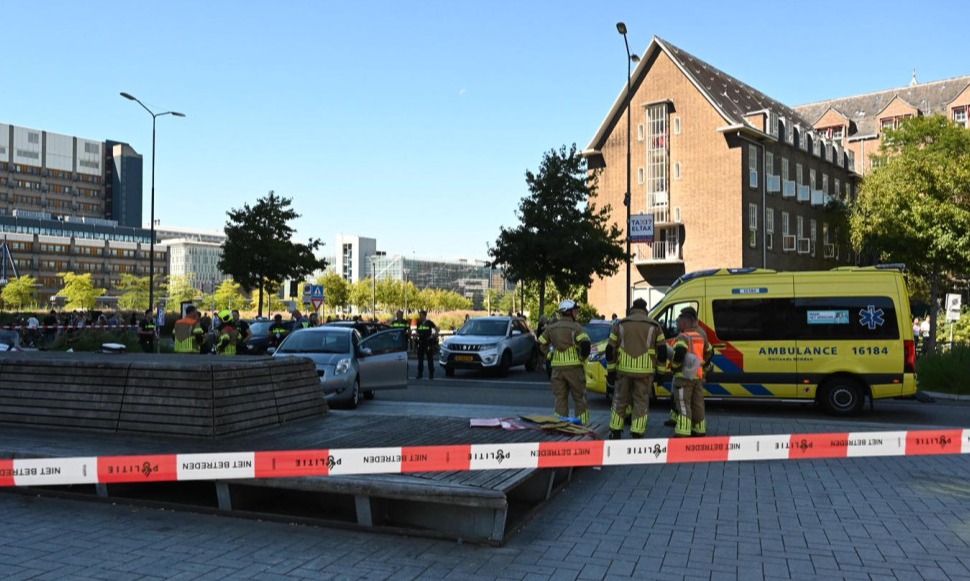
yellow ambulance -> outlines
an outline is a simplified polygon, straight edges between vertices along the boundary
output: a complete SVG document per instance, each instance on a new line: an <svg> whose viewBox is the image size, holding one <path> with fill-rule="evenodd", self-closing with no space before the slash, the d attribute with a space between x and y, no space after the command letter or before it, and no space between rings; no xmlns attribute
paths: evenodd
<svg viewBox="0 0 970 581"><path fill-rule="evenodd" d="M701 326L715 350L712 372L706 377L706 390L711 398L769 398L814 400L830 412L841 416L860 413L866 400L911 395L916 392L915 347L910 326L911 316L903 265L883 265L872 267L842 267L830 271L784 272L754 268L705 270L681 276L650 313L661 325L668 339L677 336L677 316L687 306L696 308ZM655 393L669 395L670 374L658 374Z"/></svg>

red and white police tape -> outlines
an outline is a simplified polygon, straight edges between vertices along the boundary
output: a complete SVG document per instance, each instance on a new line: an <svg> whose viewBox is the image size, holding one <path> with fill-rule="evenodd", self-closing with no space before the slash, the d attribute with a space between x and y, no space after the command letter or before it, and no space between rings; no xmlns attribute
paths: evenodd
<svg viewBox="0 0 970 581"><path fill-rule="evenodd" d="M111 456L0 460L0 487L82 484L244 479L373 474L399 474L423 472L576 467L739 461L970 454L970 430L946 430L828 433L657 439L487 444L214 453Z"/></svg>
<svg viewBox="0 0 970 581"><path fill-rule="evenodd" d="M23 331L30 330L39 330L37 331L52 330L70 331L73 330L95 330L118 329L122 330L127 329L138 329L139 325L121 324L106 324L64 325L39 325L31 327L25 323L20 325L1 325L0 329L15 330Z"/></svg>

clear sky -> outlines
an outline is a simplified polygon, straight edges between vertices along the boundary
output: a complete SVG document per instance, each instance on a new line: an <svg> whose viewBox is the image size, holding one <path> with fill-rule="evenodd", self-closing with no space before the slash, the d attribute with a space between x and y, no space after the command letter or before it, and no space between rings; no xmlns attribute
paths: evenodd
<svg viewBox="0 0 970 581"><path fill-rule="evenodd" d="M485 258L502 225L514 225L516 205L526 193L524 171L537 168L544 151L571 143L586 147L626 81L626 53L614 23L626 21L632 51L641 54L655 34L788 105L793 105L907 85L914 67L921 82L970 74L966 3L953 2L716 1L435 0L429 1L234 0L186 1L53 0L0 3L0 122L95 139L126 141L145 156L145 222L147 226L151 145L151 117L118 93L125 90L157 110L181 110L187 117L158 119L156 213L162 224L222 230L228 209L253 202L270 190L293 199L299 236L323 238L331 255L336 232L376 237L380 250L432 258Z"/></svg>

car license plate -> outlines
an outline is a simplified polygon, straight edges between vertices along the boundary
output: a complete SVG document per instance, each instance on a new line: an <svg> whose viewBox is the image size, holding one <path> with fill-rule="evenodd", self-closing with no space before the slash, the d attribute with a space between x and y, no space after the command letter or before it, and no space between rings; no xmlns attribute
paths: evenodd
<svg viewBox="0 0 970 581"><path fill-rule="evenodd" d="M457 355L456 357L456 361L465 362L470 362L474 361L474 357L469 355Z"/></svg>

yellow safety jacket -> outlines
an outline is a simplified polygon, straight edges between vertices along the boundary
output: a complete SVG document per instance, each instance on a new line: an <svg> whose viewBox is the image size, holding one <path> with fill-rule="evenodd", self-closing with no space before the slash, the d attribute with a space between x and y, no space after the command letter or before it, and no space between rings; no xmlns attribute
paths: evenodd
<svg viewBox="0 0 970 581"><path fill-rule="evenodd" d="M230 325L225 325L221 331L219 345L216 352L220 355L237 355L237 349L238 331Z"/></svg>
<svg viewBox="0 0 970 581"><path fill-rule="evenodd" d="M553 351L551 363L552 367L561 367L582 366L583 362L579 349L580 344L584 342L588 344L590 340L584 328L576 322L569 319L562 319L546 327L539 339L539 347L547 358L551 347Z"/></svg>
<svg viewBox="0 0 970 581"><path fill-rule="evenodd" d="M175 352L180 353L193 353L197 354L201 352L201 347L204 337L204 332L197 319L185 318L179 320L175 324L173 333L175 340Z"/></svg>
<svg viewBox="0 0 970 581"><path fill-rule="evenodd" d="M648 375L655 370L657 349L665 349L665 337L659 324L648 316L645 311L638 309L632 309L630 314L615 325L609 339L609 345L613 346L616 354L616 371L629 375L636 375L641 376Z"/></svg>

